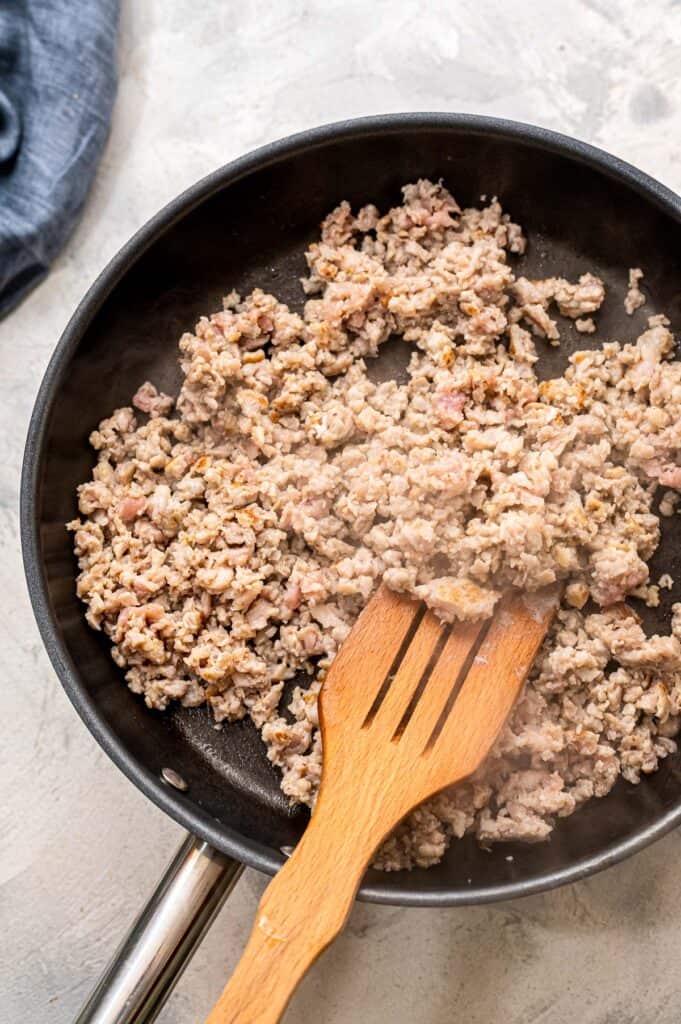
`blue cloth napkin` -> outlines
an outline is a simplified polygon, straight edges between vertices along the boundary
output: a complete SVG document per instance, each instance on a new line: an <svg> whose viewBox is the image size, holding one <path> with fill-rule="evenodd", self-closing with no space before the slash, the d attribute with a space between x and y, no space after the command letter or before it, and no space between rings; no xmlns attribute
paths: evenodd
<svg viewBox="0 0 681 1024"><path fill-rule="evenodd" d="M116 46L119 0L0 0L0 316L8 312L43 278L79 216L106 140L116 88Z"/></svg>

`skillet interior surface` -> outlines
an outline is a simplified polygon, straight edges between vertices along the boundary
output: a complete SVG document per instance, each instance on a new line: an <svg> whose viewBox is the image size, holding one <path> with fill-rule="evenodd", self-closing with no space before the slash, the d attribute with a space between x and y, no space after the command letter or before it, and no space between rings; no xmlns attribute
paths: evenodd
<svg viewBox="0 0 681 1024"><path fill-rule="evenodd" d="M562 320L563 347L544 351L539 368L544 377L562 371L569 353L609 338L633 341L652 312L666 312L677 331L681 328L681 203L662 188L651 199L652 184L603 155L542 131L470 117L421 115L388 117L323 129L268 148L212 176L161 213L115 260L95 285L66 332L45 379L28 437L21 513L27 572L38 620L55 667L88 727L135 783L179 821L220 848L264 870L274 871L282 859L280 847L295 844L307 816L289 809L254 727L244 722L215 731L205 708L154 713L129 692L110 657L107 639L87 628L75 590L75 563L64 523L76 515L75 487L89 476L93 460L87 434L115 407L128 404L137 385L147 378L171 394L178 388L177 340L201 314L220 308L222 295L233 288L244 294L257 285L300 309L305 245L316 236L320 219L342 198L355 205L374 202L382 209L399 201L399 186L420 177L443 178L463 206L495 194L528 234L530 245L521 270L530 276L563 275L573 279L588 269L605 279L607 296L595 338L578 334ZM500 846L486 853L471 838L453 844L444 862L431 870L385 875L371 872L361 893L367 898L398 903L461 903L518 895L581 876L638 848L674 824L681 813L681 757L675 755L637 788L621 782L605 800L595 800L558 826L550 842L537 846ZM681 599L681 523L663 519L664 541L653 562L653 580L664 570L680 581L645 622L651 629L667 627L671 602ZM631 318L624 314L627 269L643 266L648 304ZM158 779L164 765L177 769L190 785L186 795L167 789Z"/></svg>

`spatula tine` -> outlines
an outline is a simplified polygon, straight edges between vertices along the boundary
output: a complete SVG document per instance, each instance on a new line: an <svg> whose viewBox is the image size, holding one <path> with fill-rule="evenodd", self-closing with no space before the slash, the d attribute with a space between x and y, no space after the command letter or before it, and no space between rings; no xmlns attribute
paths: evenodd
<svg viewBox="0 0 681 1024"><path fill-rule="evenodd" d="M382 586L360 615L349 636L334 659L320 694L320 712L329 733L347 723L356 729L361 727L421 611L418 604Z"/></svg>
<svg viewBox="0 0 681 1024"><path fill-rule="evenodd" d="M502 601L490 624L483 642L467 674L458 697L446 718L437 724L424 752L436 763L443 750L451 752L446 772L452 777L464 777L476 769L490 750L510 712L544 638L559 599L559 588L550 587L536 595L509 594Z"/></svg>
<svg viewBox="0 0 681 1024"><path fill-rule="evenodd" d="M390 739L395 732L432 659L440 638L445 630L444 624L431 613L423 615L404 655L391 680L380 705L376 710L371 722L372 736L375 740Z"/></svg>
<svg viewBox="0 0 681 1024"><path fill-rule="evenodd" d="M453 694L468 660L475 647L481 633L486 627L485 622L474 622L460 623L450 628L446 642L427 682L421 697L404 729L403 742L410 744L416 751L423 751L443 711L448 700Z"/></svg>

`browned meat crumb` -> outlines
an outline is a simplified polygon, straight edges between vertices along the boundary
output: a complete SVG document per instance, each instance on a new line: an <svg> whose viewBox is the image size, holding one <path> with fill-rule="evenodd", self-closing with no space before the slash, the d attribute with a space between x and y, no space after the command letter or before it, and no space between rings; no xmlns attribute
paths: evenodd
<svg viewBox="0 0 681 1024"><path fill-rule="evenodd" d="M645 296L641 290L639 285L644 276L643 271L639 268L631 268L629 271L629 287L624 301L625 311L630 316L639 308L646 303Z"/></svg>
<svg viewBox="0 0 681 1024"><path fill-rule="evenodd" d="M673 491L665 491L659 505L659 514L665 517L669 517L673 515L681 495L677 492Z"/></svg>
<svg viewBox="0 0 681 1024"><path fill-rule="evenodd" d="M435 863L453 838L472 830L482 842L544 839L557 819L609 790L620 774L634 783L674 749L681 706L681 606L676 606L672 635L646 638L635 619L620 614L627 593L656 597L646 565L660 538L652 500L657 486L668 488L662 504L672 511L681 483L681 364L671 360L673 340L664 317L655 317L635 344L606 343L600 350L575 353L563 377L540 383L533 370L539 344L560 340L550 307L582 324L604 301L603 283L587 272L575 284L558 277L536 282L515 274L511 254L523 254L526 240L496 200L482 208L461 209L444 186L422 181L404 188L404 202L383 215L371 205L354 214L346 202L329 215L309 252L303 317L258 289L243 300L231 292L223 310L205 318L179 340L184 383L175 402L145 382L128 407L116 410L90 436L98 456L91 480L79 487L80 518L70 524L79 561L78 589L92 627L106 631L129 685L152 707L209 705L218 723L249 716L259 728L290 800L313 804L322 772L316 698L323 674L379 580L421 597L445 619L489 615L502 590L511 585L533 590L560 578L567 581L563 606L517 709L493 754L474 780L420 807L383 847L377 863L390 869ZM414 345L406 382L374 384L364 365L393 333ZM296 686L287 709L279 708L285 681L307 674L314 681ZM584 614L589 597L603 610Z"/></svg>
<svg viewBox="0 0 681 1024"><path fill-rule="evenodd" d="M598 277L588 273L582 275L576 285L562 278L552 278L531 281L523 277L516 278L511 290L517 305L510 310L509 318L513 323L523 319L537 336L546 338L552 344L559 344L560 336L556 322L552 320L547 311L551 302L555 303L561 315L574 319L578 330L588 332L596 327L591 319L585 318L585 314L597 311L602 304L605 294L603 283Z"/></svg>

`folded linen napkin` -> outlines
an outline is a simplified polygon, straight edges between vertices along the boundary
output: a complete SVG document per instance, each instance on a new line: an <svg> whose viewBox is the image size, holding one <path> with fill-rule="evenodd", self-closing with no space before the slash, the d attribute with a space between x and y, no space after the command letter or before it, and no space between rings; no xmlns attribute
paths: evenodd
<svg viewBox="0 0 681 1024"><path fill-rule="evenodd" d="M42 279L78 219L107 137L116 87L115 58L119 0L0 0L0 316L8 312Z"/></svg>

